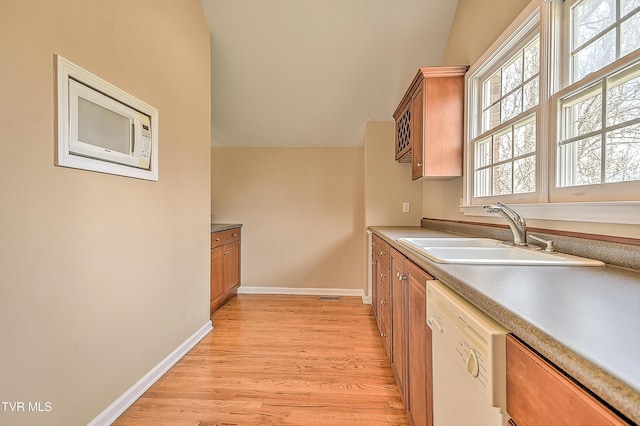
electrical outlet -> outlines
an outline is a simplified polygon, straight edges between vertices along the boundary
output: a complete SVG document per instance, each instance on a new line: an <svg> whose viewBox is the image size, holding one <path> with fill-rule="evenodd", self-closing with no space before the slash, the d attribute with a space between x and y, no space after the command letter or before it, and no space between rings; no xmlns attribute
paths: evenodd
<svg viewBox="0 0 640 426"><path fill-rule="evenodd" d="M402 212L404 213L408 213L410 210L410 203L408 202L403 202L402 207Z"/></svg>

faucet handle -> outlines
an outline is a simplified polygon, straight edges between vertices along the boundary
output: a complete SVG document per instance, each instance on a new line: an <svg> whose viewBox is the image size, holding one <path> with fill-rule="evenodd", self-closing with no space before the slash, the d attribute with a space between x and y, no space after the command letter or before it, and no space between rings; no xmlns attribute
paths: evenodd
<svg viewBox="0 0 640 426"><path fill-rule="evenodd" d="M529 237L535 240L544 244L545 244L544 251L548 253L556 253L557 251L555 250L554 243L552 240L546 240L544 239L531 234L528 234L528 238Z"/></svg>

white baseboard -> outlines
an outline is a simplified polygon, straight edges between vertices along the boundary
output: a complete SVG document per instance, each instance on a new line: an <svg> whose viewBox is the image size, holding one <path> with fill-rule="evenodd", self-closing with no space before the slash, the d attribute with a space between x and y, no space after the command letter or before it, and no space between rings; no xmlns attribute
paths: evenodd
<svg viewBox="0 0 640 426"><path fill-rule="evenodd" d="M128 408L148 389L158 380L191 349L214 328L209 319L203 326L148 372L131 387L90 422L89 421L88 426L95 426L110 425Z"/></svg>
<svg viewBox="0 0 640 426"><path fill-rule="evenodd" d="M372 303L372 296L364 296L364 295L362 296L363 304L367 304L371 305Z"/></svg>
<svg viewBox="0 0 640 426"><path fill-rule="evenodd" d="M364 297L364 293L362 289L351 289L329 288L301 288L279 287L250 287L242 286L238 288L238 294L272 294L295 295L307 295L312 296L316 295L321 296L349 296Z"/></svg>

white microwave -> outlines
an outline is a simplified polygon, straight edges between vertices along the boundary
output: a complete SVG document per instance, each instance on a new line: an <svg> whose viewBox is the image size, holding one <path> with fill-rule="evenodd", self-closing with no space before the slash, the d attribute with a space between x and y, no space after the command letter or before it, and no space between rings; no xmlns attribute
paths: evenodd
<svg viewBox="0 0 640 426"><path fill-rule="evenodd" d="M152 180L157 180L157 110L81 68L58 56L58 146L57 165Z"/></svg>

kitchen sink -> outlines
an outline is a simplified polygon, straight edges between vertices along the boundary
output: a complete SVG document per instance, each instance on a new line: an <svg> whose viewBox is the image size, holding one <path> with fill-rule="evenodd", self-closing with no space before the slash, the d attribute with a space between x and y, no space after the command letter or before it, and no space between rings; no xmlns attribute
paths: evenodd
<svg viewBox="0 0 640 426"><path fill-rule="evenodd" d="M484 238L401 238L397 240L417 247L494 247L503 246L502 242L497 240Z"/></svg>
<svg viewBox="0 0 640 426"><path fill-rule="evenodd" d="M398 243L415 251L438 263L467 264L516 265L553 265L576 266L601 266L605 264L601 261L560 253L549 253L537 248L515 246L497 240L482 238L398 238Z"/></svg>

